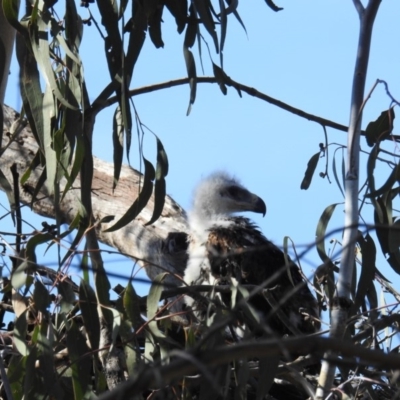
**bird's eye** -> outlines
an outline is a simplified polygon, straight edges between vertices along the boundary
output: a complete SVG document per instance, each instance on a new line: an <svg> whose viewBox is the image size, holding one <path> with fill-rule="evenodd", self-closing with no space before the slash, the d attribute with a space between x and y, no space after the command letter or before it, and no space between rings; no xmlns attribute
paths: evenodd
<svg viewBox="0 0 400 400"><path fill-rule="evenodd" d="M228 187L226 191L227 191L228 195L232 197L237 197L239 196L241 192L240 188L239 188L235 186L230 186L232 187Z"/></svg>

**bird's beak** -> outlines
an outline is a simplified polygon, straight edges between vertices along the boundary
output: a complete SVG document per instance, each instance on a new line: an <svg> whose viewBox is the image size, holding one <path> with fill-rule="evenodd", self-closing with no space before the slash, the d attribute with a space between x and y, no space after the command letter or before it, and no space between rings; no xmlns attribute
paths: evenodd
<svg viewBox="0 0 400 400"><path fill-rule="evenodd" d="M253 195L253 203L252 201L253 207L253 211L257 213L262 213L264 218L266 213L267 209L265 202L259 197L255 195Z"/></svg>

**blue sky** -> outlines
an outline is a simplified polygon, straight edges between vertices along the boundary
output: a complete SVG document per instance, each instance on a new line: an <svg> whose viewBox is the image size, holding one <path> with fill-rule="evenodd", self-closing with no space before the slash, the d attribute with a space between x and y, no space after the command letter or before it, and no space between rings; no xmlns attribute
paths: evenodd
<svg viewBox="0 0 400 400"><path fill-rule="evenodd" d="M191 191L200 178L217 169L224 169L238 176L243 184L265 200L268 210L265 218L251 215L267 237L282 246L284 236L289 236L300 249L314 241L316 226L323 210L330 204L343 202L343 198L335 183L331 169L332 157L329 161L331 184L317 176L325 167L325 159L321 159L309 191L299 190L309 158L319 150L319 143L324 141L323 130L318 124L305 120L243 93L242 99L231 87L225 97L216 85L204 84L198 86L197 98L190 115L186 116L190 88L183 86L135 97L134 102L142 122L160 137L169 156L170 170L167 180L167 192L186 209L190 209ZM279 1L284 10L278 13L271 11L262 0L239 3L239 12L246 26L247 35L236 20L230 18L224 54L224 70L231 78L300 109L345 125L349 118L351 86L358 38L358 16L351 1L311 0L301 2ZM400 33L400 1L383 1L375 23L366 91L368 92L378 78L386 80L393 95L400 100L400 58L398 48ZM163 29L164 49L155 49L151 41L147 40L135 68L132 88L184 77L186 73L182 49L183 35L178 35L173 19L165 9ZM102 53L103 45L93 25L85 28L81 52L90 97L93 101L108 81L107 67ZM115 108L111 107L98 117L94 135L94 154L103 159L112 161L112 116ZM382 86L378 86L366 107L363 120L363 128L389 106L390 102ZM14 59L5 103L19 110L20 102L17 87L18 67ZM302 262L303 269L309 274L321 263L313 248ZM328 139L330 143L346 144L346 133L328 129ZM145 157L155 160L155 141L149 133L145 139ZM129 274L133 262L115 263L115 256L109 259L121 274ZM212 67L206 47L203 43L202 52L205 75L212 75ZM344 220L342 207L337 207L331 229L342 226ZM138 166L138 150L134 139L130 156L133 166ZM385 261L380 259L378 268L393 277ZM198 76L202 74L196 45L192 50L196 58ZM364 216L367 222L372 222L372 212L366 208ZM0 193L0 205L7 206L6 196ZM204 30L203 34L212 51L212 41ZM394 143L388 143L388 149L398 151ZM13 230L2 221L2 230ZM211 52L214 62L219 62L219 56ZM87 17L86 10L80 7L81 16ZM365 158L362 158L361 171L365 171ZM362 149L369 150L363 140ZM330 146L330 158L335 147Z"/></svg>

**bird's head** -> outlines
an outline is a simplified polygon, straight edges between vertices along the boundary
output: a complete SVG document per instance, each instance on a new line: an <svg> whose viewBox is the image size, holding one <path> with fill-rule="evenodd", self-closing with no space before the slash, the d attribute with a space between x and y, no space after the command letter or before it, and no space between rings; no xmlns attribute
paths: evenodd
<svg viewBox="0 0 400 400"><path fill-rule="evenodd" d="M193 212L198 217L220 216L225 217L237 212L249 211L263 214L264 217L266 210L266 206L264 202L261 198L247 190L244 186L240 184L238 180L224 172L216 172L201 181L194 193L193 208Z"/></svg>

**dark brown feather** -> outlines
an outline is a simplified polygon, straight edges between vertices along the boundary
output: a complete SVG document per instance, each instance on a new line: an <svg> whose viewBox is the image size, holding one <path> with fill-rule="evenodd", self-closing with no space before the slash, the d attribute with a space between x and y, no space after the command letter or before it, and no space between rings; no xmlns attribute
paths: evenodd
<svg viewBox="0 0 400 400"><path fill-rule="evenodd" d="M242 217L232 217L227 220L235 222L228 227L216 226L210 229L207 244L206 242L207 254L213 276L218 279L218 284L229 284L234 277L241 285L265 285L267 292L254 296L249 303L263 316L271 329L282 334L311 333L319 329L319 315L317 302L311 293L302 276L298 267L288 258L289 265L286 265L284 254L280 249L267 239L249 219ZM272 275L281 272L275 279L271 280ZM230 302L229 297L222 300L226 303ZM278 312L272 311L278 307Z"/></svg>

